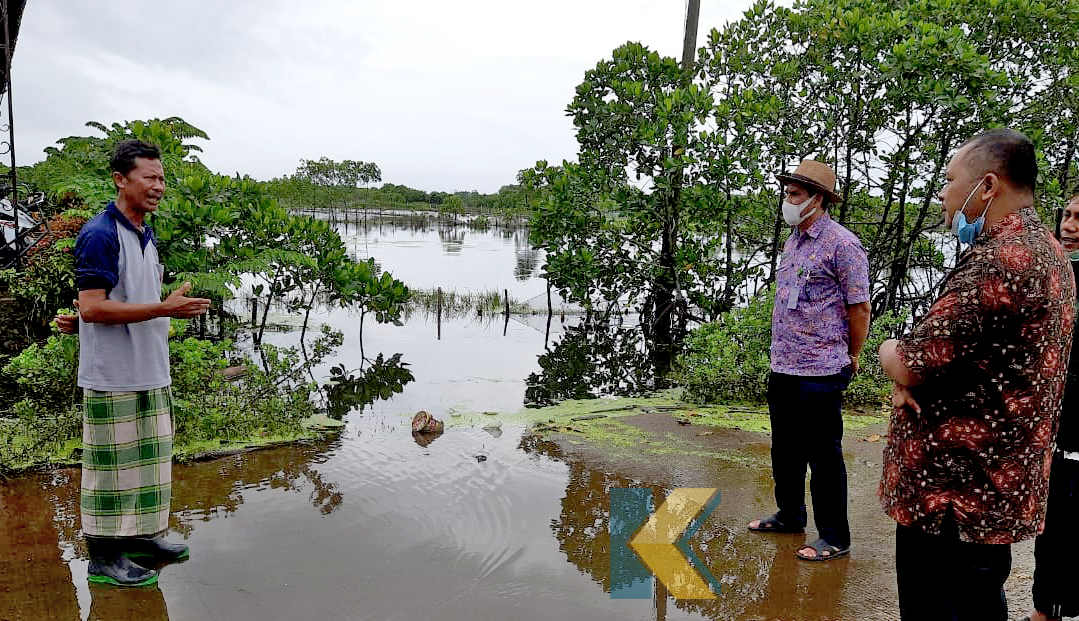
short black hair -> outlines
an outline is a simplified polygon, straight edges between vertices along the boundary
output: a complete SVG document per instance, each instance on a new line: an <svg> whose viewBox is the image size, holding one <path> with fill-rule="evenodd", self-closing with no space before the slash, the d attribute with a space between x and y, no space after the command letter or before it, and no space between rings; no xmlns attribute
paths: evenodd
<svg viewBox="0 0 1079 621"><path fill-rule="evenodd" d="M968 148L966 159L969 166L982 174L992 172L1005 179L1018 189L1035 190L1038 171L1036 154L1033 142L1023 133L1007 128L999 128L986 131L968 140L963 146Z"/></svg>
<svg viewBox="0 0 1079 621"><path fill-rule="evenodd" d="M135 158L155 159L159 160L161 156L159 148L155 145L138 140L125 140L117 143L110 161L110 171L120 173L125 176L136 167Z"/></svg>
<svg viewBox="0 0 1079 621"><path fill-rule="evenodd" d="M1073 189L1071 197L1068 202L1071 202L1076 200L1079 199L1079 184L1077 184Z"/></svg>

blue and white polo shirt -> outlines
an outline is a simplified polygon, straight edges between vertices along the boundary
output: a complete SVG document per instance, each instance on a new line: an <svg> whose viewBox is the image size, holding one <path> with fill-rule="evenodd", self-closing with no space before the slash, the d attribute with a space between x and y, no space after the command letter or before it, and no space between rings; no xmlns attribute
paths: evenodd
<svg viewBox="0 0 1079 621"><path fill-rule="evenodd" d="M141 233L110 201L105 210L87 222L80 231L75 244L76 285L79 290L104 289L108 299L137 304L160 302L163 271L152 230L145 226ZM161 388L171 384L167 338L170 322L169 318L162 317L141 322L110 325L79 320L80 350L77 383L79 387L101 391L137 391Z"/></svg>

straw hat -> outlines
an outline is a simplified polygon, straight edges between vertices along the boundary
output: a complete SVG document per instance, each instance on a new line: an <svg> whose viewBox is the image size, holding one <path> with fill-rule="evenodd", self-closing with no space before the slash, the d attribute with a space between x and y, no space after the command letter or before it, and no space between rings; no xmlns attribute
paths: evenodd
<svg viewBox="0 0 1079 621"><path fill-rule="evenodd" d="M829 198L832 203L839 203L843 201L836 192L836 176L831 167L824 163L809 159L804 159L793 174L777 174L776 178L784 184L792 182L800 183L811 190L819 191Z"/></svg>

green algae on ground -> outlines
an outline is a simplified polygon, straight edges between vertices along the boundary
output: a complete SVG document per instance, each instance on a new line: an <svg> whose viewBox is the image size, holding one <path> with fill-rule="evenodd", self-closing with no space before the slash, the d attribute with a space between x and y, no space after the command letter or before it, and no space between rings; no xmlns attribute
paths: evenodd
<svg viewBox="0 0 1079 621"><path fill-rule="evenodd" d="M562 427L576 425L585 421L574 421L573 418L602 414L604 419L617 418L655 411L672 411L691 406L671 396L669 391L652 397L623 398L619 397L590 399L566 400L556 405L540 408L524 408L516 412L502 413L496 414L502 423L530 426L547 424ZM484 424L490 421L491 412L459 412L451 409L448 414L451 420L446 421L449 426L470 427Z"/></svg>
<svg viewBox="0 0 1079 621"><path fill-rule="evenodd" d="M668 433L664 439L664 444L650 446L646 451L654 456L671 455L692 456L714 460L719 460L739 464L745 466L766 466L770 463L761 455L754 455L742 450L699 447L695 449L690 449L686 447L684 438Z"/></svg>
<svg viewBox="0 0 1079 621"><path fill-rule="evenodd" d="M649 437L647 433L639 428L627 424L618 419L600 419L575 423L576 427L570 428L579 433L588 441L615 450L635 448L649 441Z"/></svg>
<svg viewBox="0 0 1079 621"><path fill-rule="evenodd" d="M699 427L715 429L735 429L767 435L771 430L767 406L747 404L695 405L681 400L681 390L673 389L648 397L568 400L556 405L542 408L527 408L516 412L499 414L496 419L501 423L525 426L532 432L558 434L568 443L577 446L589 444L608 451L615 456L630 458L644 454L656 456L669 455L694 456L756 466L764 464L761 458L748 455L740 451L713 448L698 441L687 444L686 438L671 434L663 436L649 433L638 426L622 420L628 417L652 414L671 417ZM450 411L447 425L455 427L478 427L491 424L492 412L462 412ZM843 411L844 430L857 430L882 421L882 416L853 411Z"/></svg>
<svg viewBox="0 0 1079 621"><path fill-rule="evenodd" d="M671 416L688 420L693 424L719 428L737 429L768 434L771 430L767 405L721 404L697 405L681 401L679 390L670 390L648 397L618 397L564 401L556 405L542 408L526 408L516 412L499 414L497 419L504 423L535 427L538 431L562 430L595 426L596 421L650 413L665 413ZM451 411L448 425L459 427L481 426L490 421L491 412L471 413ZM857 430L882 421L882 416L847 410L843 412L844 429ZM590 420L580 420L595 415L603 417Z"/></svg>
<svg viewBox="0 0 1079 621"><path fill-rule="evenodd" d="M186 462L230 454L238 452L318 439L342 429L346 423L321 415L316 415L301 421L301 430L293 434L282 434L258 436L228 440L214 439L174 445L173 456L177 462ZM81 465L82 439L74 438L38 452L30 462L4 464L3 471L10 474L57 467L71 467ZM13 445L17 447L22 439L17 436L12 439Z"/></svg>
<svg viewBox="0 0 1079 621"><path fill-rule="evenodd" d="M770 419L767 406L721 405L713 405L696 407L690 405L686 413L692 423L714 427L737 429L754 432L771 433ZM882 416L846 410L843 414L843 427L847 431L857 430L882 421Z"/></svg>

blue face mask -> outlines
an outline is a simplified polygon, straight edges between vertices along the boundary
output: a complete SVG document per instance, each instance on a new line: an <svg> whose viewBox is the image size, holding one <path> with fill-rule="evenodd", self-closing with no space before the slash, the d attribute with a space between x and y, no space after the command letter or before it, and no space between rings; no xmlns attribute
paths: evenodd
<svg viewBox="0 0 1079 621"><path fill-rule="evenodd" d="M953 216L951 231L958 237L960 242L964 244L970 244L983 231L985 220L985 215L992 201L991 197L981 215L972 222L968 223L964 212L973 195L984 182L984 177L971 191L963 205Z"/></svg>

